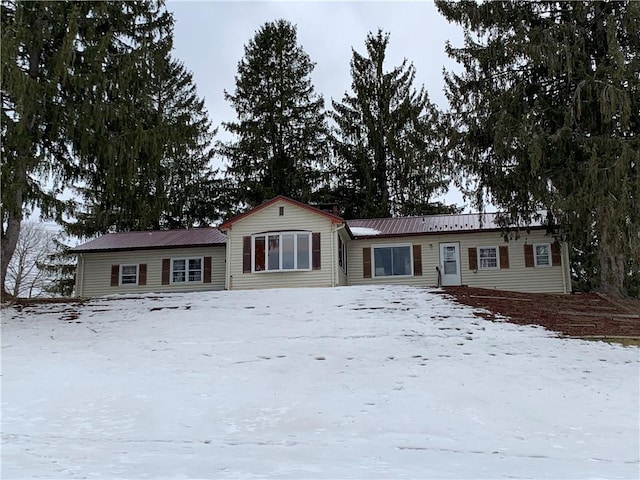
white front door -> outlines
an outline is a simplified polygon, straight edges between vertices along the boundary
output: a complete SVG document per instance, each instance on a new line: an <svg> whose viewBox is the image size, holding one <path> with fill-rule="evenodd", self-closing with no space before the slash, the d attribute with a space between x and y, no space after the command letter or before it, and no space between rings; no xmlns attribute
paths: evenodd
<svg viewBox="0 0 640 480"><path fill-rule="evenodd" d="M459 242L453 243L440 243L440 264L441 286L452 286L461 285L460 258L460 251Z"/></svg>

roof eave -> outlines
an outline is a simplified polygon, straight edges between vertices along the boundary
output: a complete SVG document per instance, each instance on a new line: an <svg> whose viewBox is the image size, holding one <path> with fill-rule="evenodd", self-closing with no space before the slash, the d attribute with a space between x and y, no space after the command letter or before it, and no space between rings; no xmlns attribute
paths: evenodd
<svg viewBox="0 0 640 480"><path fill-rule="evenodd" d="M178 245L161 245L147 246L125 247L100 248L86 249L79 249L81 250L73 249L69 250L69 253L74 254L90 253L109 252L118 252L144 250L161 250L172 249L187 248L210 247L218 247L226 245L226 240L225 242L213 243L202 243Z"/></svg>
<svg viewBox="0 0 640 480"><path fill-rule="evenodd" d="M454 230L444 230L421 232L395 233L390 233L371 235L360 235L356 236L349 232L352 236L352 240L374 239L379 238L391 238L423 236L429 236L447 234L486 233L505 232L505 229L499 228L494 228L488 229L476 229ZM521 230L540 230L546 228L543 226L533 226L525 228L521 228Z"/></svg>

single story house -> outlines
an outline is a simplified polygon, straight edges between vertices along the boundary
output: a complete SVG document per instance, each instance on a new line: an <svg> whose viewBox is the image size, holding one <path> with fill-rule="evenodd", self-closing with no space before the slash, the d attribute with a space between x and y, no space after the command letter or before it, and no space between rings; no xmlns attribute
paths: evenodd
<svg viewBox="0 0 640 480"><path fill-rule="evenodd" d="M508 240L496 222L496 214L462 214L373 219L344 220L335 213L284 197L278 196L213 228L107 234L73 249L78 258L75 293L81 298L118 293L169 292L294 287L323 287L370 284L402 284L420 286L467 286L529 292L570 293L570 276L567 245L549 236L544 226L535 223Z"/></svg>

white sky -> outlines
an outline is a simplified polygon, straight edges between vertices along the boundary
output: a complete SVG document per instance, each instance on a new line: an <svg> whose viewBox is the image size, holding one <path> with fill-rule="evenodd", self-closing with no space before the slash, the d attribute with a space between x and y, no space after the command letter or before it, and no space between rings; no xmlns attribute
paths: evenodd
<svg viewBox="0 0 640 480"><path fill-rule="evenodd" d="M404 57L416 67L416 87L425 86L432 101L445 109L447 104L444 94L443 68L455 69L457 64L446 56L444 49L447 39L457 46L462 45L462 30L458 26L448 23L437 11L433 2L336 2L332 1L316 2L265 1L255 2L187 1L173 0L166 4L175 17L174 54L193 73L200 97L204 97L211 120L216 127L222 122L235 120L235 112L224 98L224 89L233 93L238 63L244 55L244 47L264 23L284 18L297 26L298 42L316 65L312 78L316 92L324 96L326 109L330 107L331 99L341 100L345 92L351 90L350 63L353 48L364 54L364 43L367 33L381 28L390 34L386 67L390 69L401 64ZM463 204L461 196L454 191L445 196L446 202ZM219 128L218 139L225 137L224 129Z"/></svg>

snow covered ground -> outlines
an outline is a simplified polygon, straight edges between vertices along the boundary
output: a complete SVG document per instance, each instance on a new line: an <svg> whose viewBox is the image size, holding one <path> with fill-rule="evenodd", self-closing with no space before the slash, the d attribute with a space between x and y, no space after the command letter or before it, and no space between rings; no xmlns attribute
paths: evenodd
<svg viewBox="0 0 640 480"><path fill-rule="evenodd" d="M50 305L2 310L2 478L243 478L639 478L639 348L557 338L545 329L481 320L471 310L429 290L406 287L347 287L332 289L299 289L159 295L97 299L82 306Z"/></svg>

